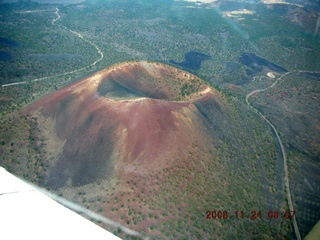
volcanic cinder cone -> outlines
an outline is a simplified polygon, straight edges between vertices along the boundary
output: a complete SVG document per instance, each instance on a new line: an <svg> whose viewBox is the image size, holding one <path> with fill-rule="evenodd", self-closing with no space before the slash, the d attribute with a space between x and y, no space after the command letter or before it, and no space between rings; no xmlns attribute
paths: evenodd
<svg viewBox="0 0 320 240"><path fill-rule="evenodd" d="M48 128L47 121L53 123L54 135L64 144L60 154L56 154L50 165L47 181L48 187L55 188L64 187L67 183L73 186L78 186L99 180L134 172L140 173L169 166L188 157L188 149L196 142L205 144L207 137L202 123L204 118L195 105L198 102L213 98L217 92L206 85L202 80L191 74L164 64L143 61L122 63L98 72L80 81L65 87L28 106L26 112L37 117L44 129Z"/></svg>

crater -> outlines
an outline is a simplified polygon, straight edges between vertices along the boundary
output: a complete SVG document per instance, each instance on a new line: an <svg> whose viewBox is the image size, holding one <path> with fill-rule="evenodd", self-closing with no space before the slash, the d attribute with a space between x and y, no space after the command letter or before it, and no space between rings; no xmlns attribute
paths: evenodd
<svg viewBox="0 0 320 240"><path fill-rule="evenodd" d="M99 94L104 97L108 99L111 99L117 101L126 100L130 100L138 98L146 97L146 96L140 93L130 89L127 87L116 82L117 81L109 80L105 80L99 85L98 90Z"/></svg>
<svg viewBox="0 0 320 240"><path fill-rule="evenodd" d="M139 62L127 62L118 64L99 73L101 77L97 89L98 94L101 96L111 100L118 101L131 100L145 98L166 100L169 101L186 101L197 97L205 87L204 81L192 74L188 72L172 67L168 65L155 62L141 61ZM95 74L91 77L94 78Z"/></svg>

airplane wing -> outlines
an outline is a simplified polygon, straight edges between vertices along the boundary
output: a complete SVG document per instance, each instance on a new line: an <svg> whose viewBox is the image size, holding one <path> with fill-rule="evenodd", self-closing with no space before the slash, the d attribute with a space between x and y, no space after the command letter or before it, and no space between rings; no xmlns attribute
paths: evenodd
<svg viewBox="0 0 320 240"><path fill-rule="evenodd" d="M96 239L94 240L104 239L119 240L120 238L116 236L69 209L60 204L28 184L6 171L4 168L0 167L0 239L40 239Z"/></svg>

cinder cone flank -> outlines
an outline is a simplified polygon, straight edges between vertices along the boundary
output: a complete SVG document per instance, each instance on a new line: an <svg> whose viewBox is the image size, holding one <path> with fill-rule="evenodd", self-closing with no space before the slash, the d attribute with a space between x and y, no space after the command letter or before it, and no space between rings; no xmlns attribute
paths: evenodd
<svg viewBox="0 0 320 240"><path fill-rule="evenodd" d="M63 88L49 95L27 107L26 112L53 120L58 138L65 141L61 155L57 157L49 173L47 181L48 187L59 188L69 184L73 186L78 186L132 171L132 165L136 166L141 172L153 169L166 167L173 163L174 159L187 159L188 150L194 142L203 142L206 134L201 122L202 116L194 104L201 99L207 98L213 95L214 90L204 84L202 80L191 74L164 64L148 62L129 62L110 67Z"/></svg>

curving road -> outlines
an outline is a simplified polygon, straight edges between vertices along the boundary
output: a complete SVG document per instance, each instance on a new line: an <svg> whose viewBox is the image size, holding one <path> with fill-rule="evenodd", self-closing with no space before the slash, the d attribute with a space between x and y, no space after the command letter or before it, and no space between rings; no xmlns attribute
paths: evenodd
<svg viewBox="0 0 320 240"><path fill-rule="evenodd" d="M268 90L272 88L284 77L291 72L287 72L279 77L272 85L266 88L262 89L255 90L247 94L245 99L248 106L254 110L257 114L261 116L274 131L278 142L280 146L283 158L285 178L284 179L288 205L290 212L294 210L290 190L288 171L287 160L286 153L280 137L277 130L274 126L260 111L255 108L250 104L249 99L254 94ZM87 69L94 66L104 58L104 54L98 46L89 40L85 38L79 33L68 28L62 25L61 26L65 29L80 38L84 41L93 46L97 51L100 56L101 57L94 62L84 67L71 71L51 76L34 79L30 81L24 81L7 84L3 84L1 87L6 87L15 85L26 84L31 82L35 82L45 80L52 77L56 77L74 73ZM292 221L294 228L295 234L298 240L301 240L301 237L298 226L295 215L293 216ZM58 16L52 20L51 24L56 26L56 23L61 17L59 13L59 9L57 7L55 13ZM203 92L203 93L207 93L207 89Z"/></svg>
<svg viewBox="0 0 320 240"><path fill-rule="evenodd" d="M289 178L287 160L286 153L280 137L278 133L278 132L274 126L262 113L251 105L249 101L249 98L254 94L265 91L272 88L284 77L289 74L291 72L287 72L279 77L272 85L266 88L262 89L255 90L251 92L246 95L246 101L247 105L251 108L266 121L268 125L272 128L275 133L276 137L281 149L283 160L285 178L284 176L286 194L287 196L288 208L289 206L290 213L294 212L294 208L293 205L290 191ZM295 234L298 240L301 240L301 236L299 230L295 215L294 215L292 219L292 221L294 228Z"/></svg>
<svg viewBox="0 0 320 240"><path fill-rule="evenodd" d="M94 47L97 51L100 56L101 57L94 62L93 63L81 68L71 71L58 74L50 76L34 79L30 81L22 81L8 84L4 84L0 87L5 87L17 85L30 83L33 82L42 81L53 77L57 77L74 73L85 70L89 68L94 66L104 58L104 55L100 48L94 43L89 40L85 38L79 33L68 28L62 25L59 26L61 26L65 29L73 34L74 34L81 39ZM57 17L53 19L51 23L52 25L56 25L56 21L58 21L61 17L59 13L59 9L57 7L55 13L57 16Z"/></svg>

